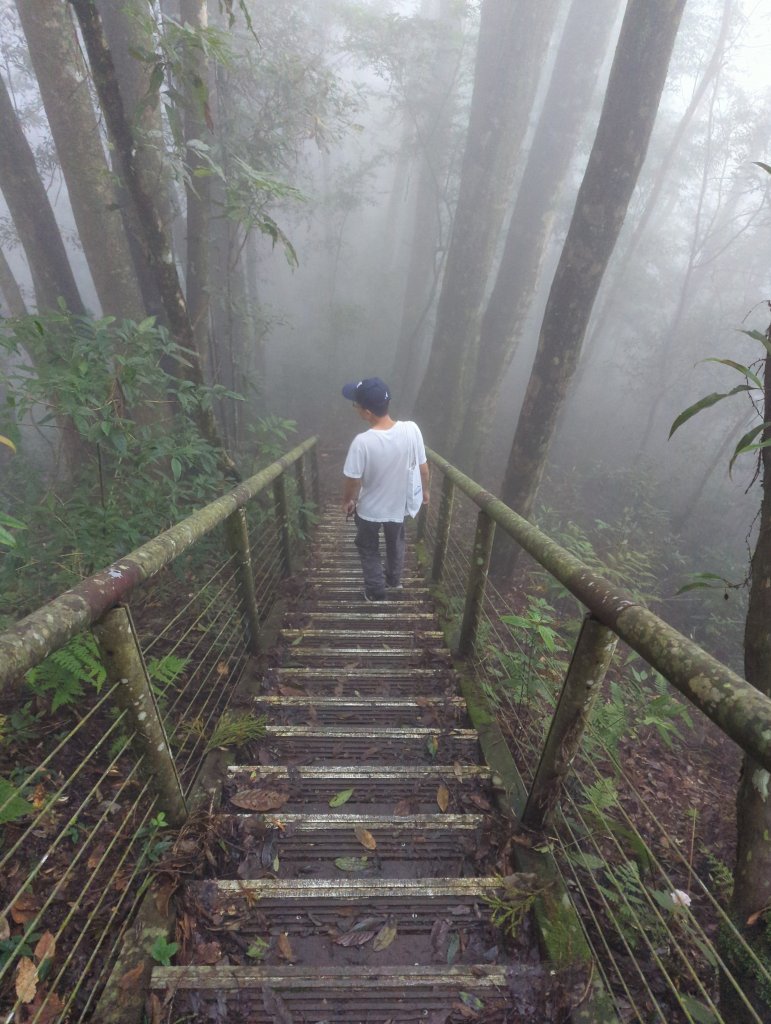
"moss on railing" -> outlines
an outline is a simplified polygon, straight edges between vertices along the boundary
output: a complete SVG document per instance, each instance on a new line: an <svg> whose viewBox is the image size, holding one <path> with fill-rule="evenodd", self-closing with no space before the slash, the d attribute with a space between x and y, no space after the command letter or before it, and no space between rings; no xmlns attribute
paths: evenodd
<svg viewBox="0 0 771 1024"><path fill-rule="evenodd" d="M494 496L436 453L428 450L429 460L465 494L603 623L612 630L747 752L771 772L771 700L696 644L657 616L634 601L629 594L614 586Z"/></svg>
<svg viewBox="0 0 771 1024"><path fill-rule="evenodd" d="M112 564L33 612L0 635L0 686L20 676L101 617L108 609L125 600L138 584L154 576L273 482L316 444L317 438L311 437L284 456L222 496Z"/></svg>

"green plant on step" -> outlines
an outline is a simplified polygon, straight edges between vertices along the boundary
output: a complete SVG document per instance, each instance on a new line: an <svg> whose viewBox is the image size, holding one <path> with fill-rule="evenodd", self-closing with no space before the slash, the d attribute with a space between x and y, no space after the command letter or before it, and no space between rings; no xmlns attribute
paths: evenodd
<svg viewBox="0 0 771 1024"><path fill-rule="evenodd" d="M500 929L511 938L515 938L525 918L537 899L548 891L549 886L544 884L535 873L526 873L522 872L499 878L500 885L498 889L489 894L482 896L482 901L490 908L492 925Z"/></svg>

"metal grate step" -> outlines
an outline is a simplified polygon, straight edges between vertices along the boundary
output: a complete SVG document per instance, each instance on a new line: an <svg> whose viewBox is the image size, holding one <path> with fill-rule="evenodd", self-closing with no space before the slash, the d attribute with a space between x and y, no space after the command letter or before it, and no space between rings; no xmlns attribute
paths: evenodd
<svg viewBox="0 0 771 1024"><path fill-rule="evenodd" d="M468 724L465 701L458 697L425 697L419 702L407 699L356 697L350 694L342 697L296 696L273 695L257 697L254 701L256 713L266 712L270 724L335 724L343 726L352 724L401 726L408 727L418 725L430 726Z"/></svg>
<svg viewBox="0 0 771 1024"><path fill-rule="evenodd" d="M485 1020L486 1024L513 1024L517 1019L509 994L507 971L487 965L464 967L442 965L418 967L404 966L385 970L379 966L306 968L290 966L226 966L156 967L152 972L151 987L156 993L167 993L169 1019L188 1019L190 1013L196 1021L224 1020L256 1024L274 1024L279 1020L302 1022L325 1021L329 1024L381 1024L386 1021L402 1024L428 1024L432 1022L471 1019Z"/></svg>
<svg viewBox="0 0 771 1024"><path fill-rule="evenodd" d="M404 763L408 762L429 763L433 761L473 763L481 760L476 731L469 729L444 730L437 728L399 728L284 726L268 726L260 747L263 763L281 763L284 759L304 764L324 762L334 764L356 762L378 764Z"/></svg>
<svg viewBox="0 0 771 1024"><path fill-rule="evenodd" d="M238 790L263 787L288 788L289 800L280 810L323 811L332 818L349 812L391 814L396 807L410 815L436 812L439 786L446 787L450 795L450 809L485 809L492 801L489 769L477 764L457 764L364 766L358 765L303 766L291 769L285 766L231 766L228 771L227 791L229 795ZM349 801L338 807L330 807L329 801L340 793L351 789Z"/></svg>

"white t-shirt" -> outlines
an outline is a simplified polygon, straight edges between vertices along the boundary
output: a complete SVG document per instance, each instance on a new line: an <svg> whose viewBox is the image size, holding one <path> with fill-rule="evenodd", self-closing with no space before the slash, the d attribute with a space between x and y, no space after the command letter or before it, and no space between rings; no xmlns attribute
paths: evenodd
<svg viewBox="0 0 771 1024"><path fill-rule="evenodd" d="M410 469L412 451L416 450L418 466L426 462L426 456L423 438L417 425L410 421L398 421L388 430L370 429L356 436L350 446L344 465L343 472L346 477L362 481L357 503L357 513L363 519L374 522L400 522L404 521L407 492L411 477Z"/></svg>

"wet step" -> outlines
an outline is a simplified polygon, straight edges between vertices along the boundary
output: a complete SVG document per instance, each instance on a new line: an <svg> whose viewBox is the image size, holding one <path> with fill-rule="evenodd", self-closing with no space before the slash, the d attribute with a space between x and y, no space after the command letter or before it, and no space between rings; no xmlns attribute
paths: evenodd
<svg viewBox="0 0 771 1024"><path fill-rule="evenodd" d="M338 666L311 668L300 666L283 666L271 670L266 681L267 688L291 695L368 696L380 695L387 697L428 695L439 696L446 692L457 693L457 686L448 674L437 670L417 668L402 669L390 667L376 668L349 668Z"/></svg>
<svg viewBox="0 0 771 1024"><path fill-rule="evenodd" d="M408 728L371 727L276 726L268 725L265 736L260 743L260 759L264 764L279 763L311 764L316 763L340 764L361 762L374 764L450 762L473 763L481 760L476 731L471 729L447 729L420 727Z"/></svg>
<svg viewBox="0 0 771 1024"><path fill-rule="evenodd" d="M370 647L360 642L355 645L334 647L290 646L284 648L282 666L312 666L322 664L349 668L378 667L441 667L450 668L452 663L449 652L446 648L438 646L424 647Z"/></svg>
<svg viewBox="0 0 771 1024"><path fill-rule="evenodd" d="M313 630L328 629L338 629L343 626L356 631L382 630L386 627L402 631L408 628L416 628L422 631L431 629L435 621L433 612L407 608L400 604L398 608L391 608L384 612L374 609L370 612L360 612L349 610L329 610L309 612L298 612L289 624L292 628L299 629L308 628ZM337 608L346 607L341 604Z"/></svg>
<svg viewBox="0 0 771 1024"><path fill-rule="evenodd" d="M353 765L288 767L284 766L230 766L225 790L228 798L238 791L253 789L287 790L288 800L280 806L281 812L324 812L331 816L349 813L387 814L405 816L436 812L439 800L444 803L443 787L449 795L448 811L454 812L488 812L492 809L491 772L479 764L457 764L363 766ZM343 803L329 804L342 794L348 797Z"/></svg>
<svg viewBox="0 0 771 1024"><path fill-rule="evenodd" d="M482 964L497 955L499 938L489 919L491 911L487 902L500 888L500 878L377 879L350 877L343 880L296 879L220 880L187 884L182 899L184 909L197 923L197 938L202 946L216 941L231 963L248 964L260 949L263 964L280 963L282 956L277 940L283 934L291 948L291 960L299 965L361 965L378 966L423 963ZM385 928L390 929L376 946L374 939ZM448 962L448 948L454 949L454 956Z"/></svg>
<svg viewBox="0 0 771 1024"><path fill-rule="evenodd" d="M169 1019L217 1020L247 1021L251 1024L273 1024L277 1021L315 1022L324 1020L330 1024L381 1024L385 1021L431 1024L477 1019L492 1024L513 1020L506 969L479 964L472 968L451 966L403 966L384 970L380 967L303 968L284 964L276 967L246 966L212 966L155 967L150 985L157 993L169 992Z"/></svg>
<svg viewBox="0 0 771 1024"><path fill-rule="evenodd" d="M423 647L427 645L439 645L445 637L440 631L420 628L416 626L412 629L393 629L373 628L368 630L354 629L316 629L312 628L286 629L281 630L280 639L292 647L302 644L303 649L309 646L334 647L338 646L343 647L354 645L358 647L405 648Z"/></svg>
<svg viewBox="0 0 771 1024"><path fill-rule="evenodd" d="M405 591L393 592L398 594L398 599L379 602L364 602L359 589L355 599L351 598L338 599L334 597L326 599L302 600L297 614L306 615L312 611L320 616L330 613L356 615L369 621L390 621L394 617L406 616L412 620L412 616L429 614L434 618L431 605L425 598L409 596L413 592Z"/></svg>
<svg viewBox="0 0 771 1024"><path fill-rule="evenodd" d="M479 873L479 864L489 849L489 843L482 841L486 818L479 814L417 814L407 818L390 815L358 814L291 814L279 809L274 813L227 816L225 820L229 857L217 872L220 878L259 878L271 873L282 879L313 878L375 877L384 879L474 876Z"/></svg>
<svg viewBox="0 0 771 1024"><path fill-rule="evenodd" d="M254 708L256 713L265 713L271 725L314 724L416 726L469 726L465 701L458 697L425 697L420 700L357 697L353 695L342 697L314 697L275 695L255 697Z"/></svg>

